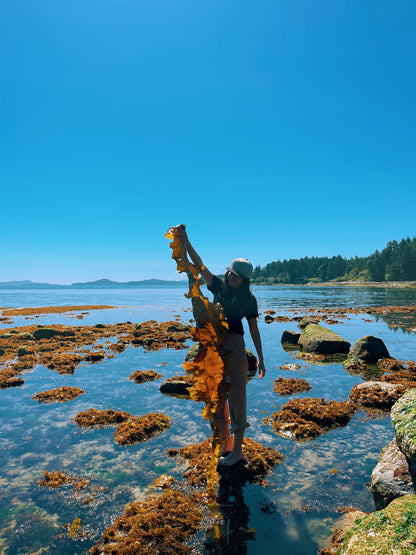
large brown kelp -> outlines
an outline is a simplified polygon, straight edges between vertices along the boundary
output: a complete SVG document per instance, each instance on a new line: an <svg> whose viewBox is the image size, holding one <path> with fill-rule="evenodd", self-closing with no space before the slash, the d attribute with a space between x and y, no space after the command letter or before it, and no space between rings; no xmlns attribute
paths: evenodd
<svg viewBox="0 0 416 555"><path fill-rule="evenodd" d="M199 343L199 349L196 355L192 360L183 362L183 366L187 373L192 375L193 386L189 390L192 400L204 402L203 417L209 420L214 431L214 415L217 409L226 399L226 385L224 379L226 360L224 349L228 326L222 313L220 305L211 303L202 293L200 287L203 282L199 275L199 269L188 260L185 243L181 226L170 228L166 234L167 239L171 239L172 257L176 262L178 271L187 274L190 292L185 295L191 299L195 325L191 331L193 339ZM222 441L218 434L214 433L212 458L207 469L208 481L208 492L214 495L214 484L217 477L216 466Z"/></svg>
<svg viewBox="0 0 416 555"><path fill-rule="evenodd" d="M179 226L168 229L166 237L173 240L170 244L173 252L171 257L177 262L177 271L187 273L189 285L189 292L186 296L191 298L193 313L196 324L191 331L193 339L200 344L199 350L193 360L184 362L184 369L194 377L194 384L190 391L191 398L198 402L202 401L206 404L202 415L207 419L211 418L220 403L225 401L226 394L223 380L224 372L224 355L223 350L225 343L225 334L228 327L219 305L211 303L202 293L200 287L203 282L199 275L199 270L188 260L181 227Z"/></svg>

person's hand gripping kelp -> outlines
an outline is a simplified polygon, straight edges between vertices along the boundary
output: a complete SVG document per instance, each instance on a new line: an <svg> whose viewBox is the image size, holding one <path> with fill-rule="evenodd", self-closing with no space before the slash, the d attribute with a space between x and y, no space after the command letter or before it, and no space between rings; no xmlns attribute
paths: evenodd
<svg viewBox="0 0 416 555"><path fill-rule="evenodd" d="M257 302L250 289L250 281L253 271L253 265L245 258L236 258L227 269L223 280L213 274L203 263L201 258L192 245L188 237L186 227L183 223L180 227L187 253L214 296L214 302L221 305L228 327L226 338L225 350L227 355L227 370L225 378L227 389L227 401L219 405L214 416L215 425L224 440L223 453L219 464L223 467L231 467L244 460L242 448L245 429L249 426L246 414L246 391L248 364L244 340L244 331L242 319L246 318L253 343L257 353L259 378L264 378L266 371L262 348L262 343L257 323L258 313ZM229 426L231 420L231 432L234 436L234 441L232 440Z"/></svg>

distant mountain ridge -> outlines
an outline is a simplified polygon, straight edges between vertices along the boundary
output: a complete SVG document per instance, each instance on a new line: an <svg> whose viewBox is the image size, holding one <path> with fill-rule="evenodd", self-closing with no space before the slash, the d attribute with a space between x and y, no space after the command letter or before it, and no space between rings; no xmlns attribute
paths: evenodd
<svg viewBox="0 0 416 555"><path fill-rule="evenodd" d="M162 286L173 286L187 284L187 281L151 279L136 281L122 282L114 281L105 278L89 282L80 282L67 285L47 283L40 283L29 280L24 280L0 282L0 289L51 289L90 288L130 288L152 286L158 287Z"/></svg>

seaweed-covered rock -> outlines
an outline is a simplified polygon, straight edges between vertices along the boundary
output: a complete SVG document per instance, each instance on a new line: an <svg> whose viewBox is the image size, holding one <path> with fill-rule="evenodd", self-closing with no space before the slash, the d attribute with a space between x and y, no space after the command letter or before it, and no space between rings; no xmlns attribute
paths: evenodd
<svg viewBox="0 0 416 555"><path fill-rule="evenodd" d="M166 555L177 554L184 555L192 551L190 547L186 545L190 538L200 529L203 518L201 507L206 504L201 493L185 494L181 492L166 489L159 495L151 495L145 500L132 503L127 506L124 514L117 518L104 533L100 541L89 550L92 555L106 554L139 553L145 555Z"/></svg>
<svg viewBox="0 0 416 555"><path fill-rule="evenodd" d="M184 397L190 397L189 388L192 387L193 383L192 379L188 376L176 376L166 380L161 384L159 388L160 392L164 394L169 395Z"/></svg>
<svg viewBox="0 0 416 555"><path fill-rule="evenodd" d="M363 360L368 363L376 363L380 359L391 358L387 349L387 348L382 340L376 337L370 335L366 335L358 340L353 346L349 354L350 357L356 357Z"/></svg>
<svg viewBox="0 0 416 555"><path fill-rule="evenodd" d="M284 330L281 337L281 343L285 343L293 345L297 345L300 337L301 333L289 330Z"/></svg>
<svg viewBox="0 0 416 555"><path fill-rule="evenodd" d="M337 553L341 555L367 555L406 554L410 555L415 552L416 538L416 495L411 494L395 499L384 509L355 520L355 523L349 532Z"/></svg>
<svg viewBox="0 0 416 555"><path fill-rule="evenodd" d="M302 347L305 352L323 354L348 353L350 347L350 343L331 330L317 324L310 323L306 326L301 335L298 342Z"/></svg>
<svg viewBox="0 0 416 555"><path fill-rule="evenodd" d="M150 381L154 381L159 379L164 376L162 375L157 372L153 370L150 369L146 371L135 370L129 377L129 380L139 384Z"/></svg>
<svg viewBox="0 0 416 555"><path fill-rule="evenodd" d="M37 400L40 404L41 403L66 402L72 400L85 393L81 388L75 387L66 386L62 386L62 387L37 393L31 397L33 400Z"/></svg>
<svg viewBox="0 0 416 555"><path fill-rule="evenodd" d="M393 439L388 446L383 449L380 455L379 462L373 470L371 478L371 490L376 509L380 510L384 508L394 499L415 492L407 461L405 457L398 447L395 439Z"/></svg>
<svg viewBox="0 0 416 555"><path fill-rule="evenodd" d="M44 339L45 338L47 339L59 334L58 330L57 330L53 328L39 328L33 332L33 335L36 340Z"/></svg>
<svg viewBox="0 0 416 555"><path fill-rule="evenodd" d="M368 514L353 508L345 507L343 510L344 514L338 522L335 532L331 539L331 547L318 550L318 555L337 555L339 549L345 540L348 534L358 519L360 520Z"/></svg>
<svg viewBox="0 0 416 555"><path fill-rule="evenodd" d="M351 417L356 410L353 404L349 402L329 401L317 398L308 398L298 399L294 398L280 408L280 410L274 413L269 417L263 420L263 424L271 424L273 430L280 435L301 441L314 439L321 434L326 432L334 428L347 425Z"/></svg>
<svg viewBox="0 0 416 555"><path fill-rule="evenodd" d="M232 472L236 478L238 472L239 480L246 480L250 482L261 482L265 478L267 474L273 470L274 466L281 463L283 456L276 450L270 447L266 447L255 441L249 438L245 438L243 442L243 448L244 462L229 469L223 468L223 472ZM194 487L198 487L205 486L207 482L207 472L212 456L212 448L210 439L203 440L203 442L184 447L180 449L167 449L168 456L174 457L179 456L187 462L188 468L182 476Z"/></svg>
<svg viewBox="0 0 416 555"><path fill-rule="evenodd" d="M396 384L378 381L370 381L358 384L353 387L350 393L350 398L354 403L368 407L386 409L390 409L399 398L403 395L406 390L404 386L400 384Z"/></svg>
<svg viewBox="0 0 416 555"><path fill-rule="evenodd" d="M151 413L140 417L132 416L127 420L121 423L117 428L114 434L115 441L121 445L129 445L145 441L158 434L170 428L171 422L168 416L161 413Z"/></svg>
<svg viewBox="0 0 416 555"><path fill-rule="evenodd" d="M312 389L310 385L306 380L302 379L290 378L285 378L281 377L273 381L273 391L278 394L282 396L289 395L296 393L304 392L308 391Z"/></svg>
<svg viewBox="0 0 416 555"><path fill-rule="evenodd" d="M416 476L416 389L411 389L404 394L392 407L391 417L395 432L397 443L400 449L404 454L408 460L411 473L414 480Z"/></svg>
<svg viewBox="0 0 416 555"><path fill-rule="evenodd" d="M300 329L303 331L308 325L313 324L318 325L319 323L319 319L315 317L311 316L302 317L298 324L299 329Z"/></svg>

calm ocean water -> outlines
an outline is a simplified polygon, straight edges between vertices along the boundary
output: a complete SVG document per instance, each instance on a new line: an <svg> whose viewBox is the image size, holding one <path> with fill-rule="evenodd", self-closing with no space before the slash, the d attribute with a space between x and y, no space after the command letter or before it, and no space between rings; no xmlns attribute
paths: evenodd
<svg viewBox="0 0 416 555"><path fill-rule="evenodd" d="M85 554L113 519L123 512L126 503L146 496L153 480L165 472L181 480L181 467L164 453L168 447L181 447L210 437L209 425L200 417L202 407L191 401L160 395L158 381L140 385L127 380L133 370L155 369L168 378L180 372L186 351L163 350L147 354L140 348L129 348L124 352L99 364L80 366L73 376L63 376L40 366L24 376L24 386L0 391L1 430L0 435L0 550L8 554L20 553ZM296 322L266 324L262 316L259 321L268 372L263 380L254 379L248 386L249 437L278 450L284 455L283 461L267 479L268 485L247 484L230 499L231 508L225 516L229 521L229 531L243 527L256 529L255 539L247 540L246 534L230 533L223 553L312 554L327 544L342 506L349 505L368 511L374 510L368 483L381 449L394 437L388 414L375 420L366 419L358 412L346 427L329 432L311 442L299 443L277 436L261 421L293 397L279 397L272 389L273 380L279 377L303 377L312 385L312 391L298 395L345 401L351 389L361 378L347 374L341 364L315 365L304 363L298 371L283 371L280 366L294 359L282 349L280 338L284 329L296 329ZM15 318L13 325L64 323L70 325L173 319L178 314L185 323L191 318L190 303L181 287L144 289L0 291L0 307L16 307L108 304L118 307L110 310L91 311L80 320L71 315L46 315L35 319ZM253 287L261 310L274 309L280 315L302 314L309 308L405 305L416 305L416 290L284 287ZM70 420L79 412L92 406L99 409L111 408L139 415L160 410L175 421L168 431L146 443L122 448L113 441L111 429L81 432ZM382 338L393 357L403 360L416 360L416 333L408 331L416 322L398 318L394 322L382 316L351 315L330 328L352 343L364 335L371 334ZM97 498L97 504L87 505L57 490L46 490L35 484L45 470L61 470L72 476L90 476L93 486L108 487ZM79 386L87 393L69 403L44 405L30 399L34 393L64 385ZM83 541L70 539L63 526L78 517L93 536ZM202 534L197 537L202 552L204 538ZM252 348L250 338L246 333L247 347ZM1 328L14 327L2 323Z"/></svg>

